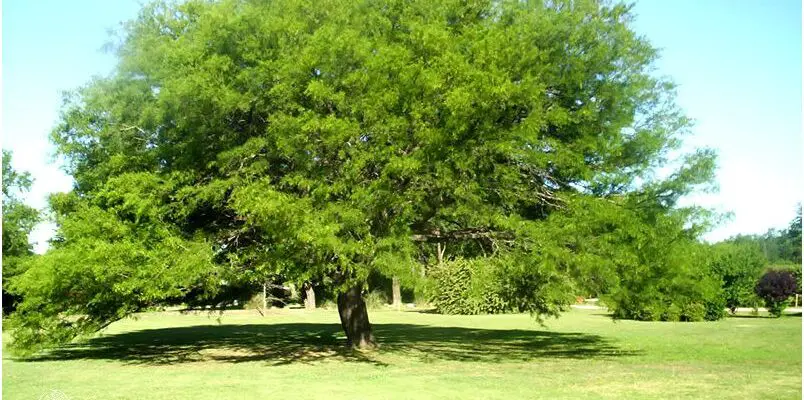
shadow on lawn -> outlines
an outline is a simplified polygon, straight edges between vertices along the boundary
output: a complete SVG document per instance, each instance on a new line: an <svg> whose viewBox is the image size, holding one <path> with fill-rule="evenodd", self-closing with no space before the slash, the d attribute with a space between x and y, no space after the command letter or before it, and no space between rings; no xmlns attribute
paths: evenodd
<svg viewBox="0 0 804 400"><path fill-rule="evenodd" d="M374 330L381 347L376 351L356 351L346 347L339 324L293 323L287 324L211 325L143 330L99 337L86 342L61 348L40 356L30 361L81 359L105 359L144 364L168 364L199 361L245 362L254 361L266 361L274 365L330 359L386 365L373 357L384 354L409 356L425 361L441 360L495 362L549 358L600 358L631 355L635 353L621 350L599 336L585 334L522 330L493 330L401 324L373 324Z"/></svg>
<svg viewBox="0 0 804 400"><path fill-rule="evenodd" d="M756 318L763 319L767 319L790 318L802 318L802 312L794 312L792 313L785 313L780 317L775 317L771 316L767 313L754 315L755 314L729 314L727 318L745 318L752 319Z"/></svg>

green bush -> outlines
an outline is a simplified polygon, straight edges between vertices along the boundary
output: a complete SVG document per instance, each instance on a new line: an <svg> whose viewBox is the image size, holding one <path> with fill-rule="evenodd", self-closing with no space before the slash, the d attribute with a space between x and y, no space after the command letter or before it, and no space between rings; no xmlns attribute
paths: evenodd
<svg viewBox="0 0 804 400"><path fill-rule="evenodd" d="M695 302L691 303L687 303L682 306L681 320L689 322L696 322L703 321L706 316L706 307L702 304Z"/></svg>
<svg viewBox="0 0 804 400"><path fill-rule="evenodd" d="M671 282L653 283L650 287L640 281L626 281L624 285L612 294L602 298L603 303L611 310L615 319L630 319L644 321L684 321L691 322L707 320L717 320L723 317L725 313L725 304L717 281L704 277L699 277L695 279L678 280ZM638 288L633 290L632 285Z"/></svg>
<svg viewBox="0 0 804 400"><path fill-rule="evenodd" d="M726 316L726 310L725 312L726 305L726 300L722 297L717 296L706 301L705 306L705 312L704 319L708 321L713 321L718 320Z"/></svg>
<svg viewBox="0 0 804 400"><path fill-rule="evenodd" d="M682 315L682 310L678 305L672 304L667 307L662 315L662 320L667 321L675 322L680 320Z"/></svg>
<svg viewBox="0 0 804 400"><path fill-rule="evenodd" d="M641 321L658 321L663 320L663 317L667 316L668 305L662 304L661 299L648 296L642 296L631 294L627 294L621 291L614 296L604 296L602 300L605 305L612 311L612 316L616 319L629 319Z"/></svg>
<svg viewBox="0 0 804 400"><path fill-rule="evenodd" d="M338 306L336 302L334 300L328 299L324 299L317 307L326 310L338 310Z"/></svg>
<svg viewBox="0 0 804 400"><path fill-rule="evenodd" d="M656 236L646 243L627 268L620 268L620 283L609 295L604 297L606 304L613 313L614 318L650 321L662 320L667 321L691 321L716 320L723 317L726 304L721 276L712 271L712 253L707 245L698 243L688 238L681 240L665 242L663 238Z"/></svg>
<svg viewBox="0 0 804 400"><path fill-rule="evenodd" d="M720 302L714 301L703 303L679 297L670 300L657 298L653 300L639 299L634 299L627 301L620 300L614 303L609 299L607 303L612 312L615 319L630 319L642 321L667 321L674 322L678 321L689 322L695 322L707 320L716 320L724 317L725 309Z"/></svg>
<svg viewBox="0 0 804 400"><path fill-rule="evenodd" d="M737 307L746 307L756 303L757 299L753 289L767 263L760 247L754 243L734 242L723 242L711 246L711 258L709 267L712 272L721 282L725 307L734 313Z"/></svg>
<svg viewBox="0 0 804 400"><path fill-rule="evenodd" d="M507 300L493 265L481 259L473 260L458 259L442 263L431 270L431 279L428 298L431 305L435 307L438 312L445 314L461 314L465 315L482 314L493 314L513 311L513 307Z"/></svg>
<svg viewBox="0 0 804 400"><path fill-rule="evenodd" d="M365 296L365 301L367 309L372 310L376 310L385 308L390 302L388 297L386 293L381 289L377 289L370 292Z"/></svg>
<svg viewBox="0 0 804 400"><path fill-rule="evenodd" d="M263 297L262 293L255 293L250 299L243 304L243 309L250 309L254 310L263 308Z"/></svg>

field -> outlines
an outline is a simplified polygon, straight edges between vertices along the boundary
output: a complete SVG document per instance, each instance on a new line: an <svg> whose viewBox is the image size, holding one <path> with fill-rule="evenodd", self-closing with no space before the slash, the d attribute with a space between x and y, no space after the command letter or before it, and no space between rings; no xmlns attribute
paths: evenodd
<svg viewBox="0 0 804 400"><path fill-rule="evenodd" d="M345 350L336 311L278 310L263 316L249 310L223 314L163 312L145 314L115 323L86 346L74 346L58 350L33 361L15 360L4 351L2 395L6 399L39 399L56 389L71 399L224 399L233 398L288 399L420 399L617 398L801 399L801 317L792 315L777 319L742 316L709 323L612 322L601 310L574 310L541 326L527 315L449 316L418 312L376 311L369 314L382 347L369 353Z"/></svg>

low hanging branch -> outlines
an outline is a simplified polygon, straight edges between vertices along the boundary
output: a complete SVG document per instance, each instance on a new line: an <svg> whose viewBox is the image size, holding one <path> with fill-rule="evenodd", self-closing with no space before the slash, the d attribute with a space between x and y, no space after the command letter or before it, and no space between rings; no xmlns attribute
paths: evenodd
<svg viewBox="0 0 804 400"><path fill-rule="evenodd" d="M474 229L463 229L465 230L460 230L443 233L438 232L426 234L417 234L411 235L411 240L419 242L441 243L471 239L484 239L513 240L514 236L511 232L499 231L489 231Z"/></svg>

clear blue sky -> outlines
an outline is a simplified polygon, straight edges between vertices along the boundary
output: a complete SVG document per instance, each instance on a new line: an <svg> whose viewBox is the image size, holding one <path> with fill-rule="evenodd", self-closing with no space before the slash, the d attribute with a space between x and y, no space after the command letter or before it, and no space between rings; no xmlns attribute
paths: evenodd
<svg viewBox="0 0 804 400"><path fill-rule="evenodd" d="M678 85L679 104L697 123L687 141L689 147L706 146L716 148L720 155L718 176L719 194L692 196L685 201L734 212L734 218L708 235L708 240L717 240L739 233L761 233L772 227L782 228L793 218L796 203L802 199L801 84L801 3L797 0L642 0L634 7L637 18L634 28L662 50L657 73L672 77ZM110 37L108 31L117 28L120 22L134 17L140 6L138 0L5 0L2 5L2 148L14 151L13 164L17 169L31 171L36 181L26 201L38 208L44 207L46 193L69 190L72 182L51 161L52 148L46 137L57 120L61 91L77 87L95 75L108 73L114 66L114 58L100 50ZM51 224L38 227L32 238L40 251L53 230Z"/></svg>
<svg viewBox="0 0 804 400"><path fill-rule="evenodd" d="M663 51L658 66L660 74L670 76L678 85L678 104L697 122L692 136L687 139L688 146L705 146L717 149L719 156L718 183L721 191L714 195L693 196L686 201L734 213L732 220L710 233L706 239L717 240L739 233L763 233L769 228L784 228L795 215L795 205L802 200L802 116L801 91L802 81L801 0L643 0L636 3L634 11L637 15L635 29Z"/></svg>

